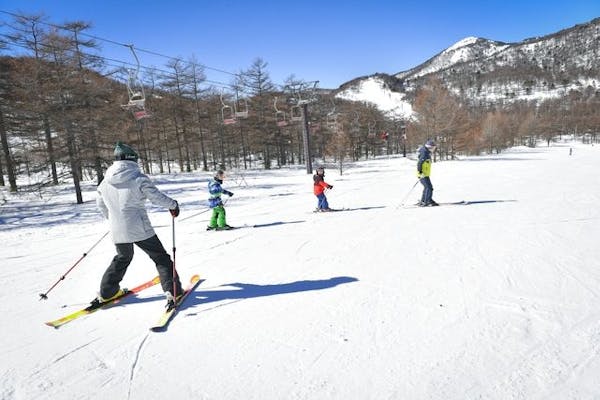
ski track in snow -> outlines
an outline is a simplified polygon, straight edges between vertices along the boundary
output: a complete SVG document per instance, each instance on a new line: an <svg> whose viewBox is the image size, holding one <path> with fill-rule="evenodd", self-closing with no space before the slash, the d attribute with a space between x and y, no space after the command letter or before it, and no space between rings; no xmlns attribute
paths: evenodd
<svg viewBox="0 0 600 400"><path fill-rule="evenodd" d="M127 399L131 399L131 391L137 365L141 355L144 346L150 335L149 333L146 333L140 343L135 353L135 357L132 363L130 368L129 383L127 395Z"/></svg>
<svg viewBox="0 0 600 400"><path fill-rule="evenodd" d="M69 356L78 351L88 346L99 339L100 338L96 338L96 339L77 347L62 355L51 362L51 365L55 364Z"/></svg>

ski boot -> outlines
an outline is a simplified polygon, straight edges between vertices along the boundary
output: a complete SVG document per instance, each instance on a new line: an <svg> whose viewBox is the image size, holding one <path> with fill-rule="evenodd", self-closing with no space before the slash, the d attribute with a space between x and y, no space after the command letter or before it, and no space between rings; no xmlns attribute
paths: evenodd
<svg viewBox="0 0 600 400"><path fill-rule="evenodd" d="M119 289L116 294L108 298L104 298L99 295L94 299L90 302L90 304L86 309L87 311L102 307L103 304L119 297L121 297L127 293L127 289Z"/></svg>
<svg viewBox="0 0 600 400"><path fill-rule="evenodd" d="M165 307L168 311L174 308L178 303L185 293L183 291L180 293L175 297L169 292L168 291L164 293L167 299L167 303Z"/></svg>

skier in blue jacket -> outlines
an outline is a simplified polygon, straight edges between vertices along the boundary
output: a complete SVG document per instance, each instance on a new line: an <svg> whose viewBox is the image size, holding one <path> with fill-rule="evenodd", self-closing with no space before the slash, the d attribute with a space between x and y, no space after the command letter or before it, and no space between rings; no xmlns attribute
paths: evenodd
<svg viewBox="0 0 600 400"><path fill-rule="evenodd" d="M221 197L222 193L232 197L233 193L222 188L222 184L225 177L224 171L219 170L214 177L208 184L208 188L210 196L209 199L209 206L213 211L207 230L225 230L231 229L233 228L226 223L226 212Z"/></svg>
<svg viewBox="0 0 600 400"><path fill-rule="evenodd" d="M430 138L418 151L417 175L421 183L424 187L421 200L418 204L420 206L438 206L438 203L432 199L433 187L430 179L431 167L431 152L436 148L435 142Z"/></svg>

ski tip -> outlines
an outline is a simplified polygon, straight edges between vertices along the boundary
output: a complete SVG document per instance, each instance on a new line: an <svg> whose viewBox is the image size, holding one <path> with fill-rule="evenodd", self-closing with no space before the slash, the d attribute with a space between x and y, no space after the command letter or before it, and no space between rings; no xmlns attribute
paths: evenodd
<svg viewBox="0 0 600 400"><path fill-rule="evenodd" d="M191 283L192 282L194 282L194 283L199 281L200 279L200 275L196 274L194 275L190 278Z"/></svg>

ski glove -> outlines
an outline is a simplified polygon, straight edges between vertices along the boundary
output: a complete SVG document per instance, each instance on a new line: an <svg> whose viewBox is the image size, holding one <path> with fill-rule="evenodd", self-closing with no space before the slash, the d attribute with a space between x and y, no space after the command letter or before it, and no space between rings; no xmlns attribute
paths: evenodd
<svg viewBox="0 0 600 400"><path fill-rule="evenodd" d="M177 204L175 208L169 210L171 214L173 217L177 217L180 213L180 210L178 204Z"/></svg>
<svg viewBox="0 0 600 400"><path fill-rule="evenodd" d="M328 185L327 187L328 189L332 189L333 187L333 185Z"/></svg>
<svg viewBox="0 0 600 400"><path fill-rule="evenodd" d="M230 197L234 196L233 195L233 193L229 191L224 191L224 193Z"/></svg>

